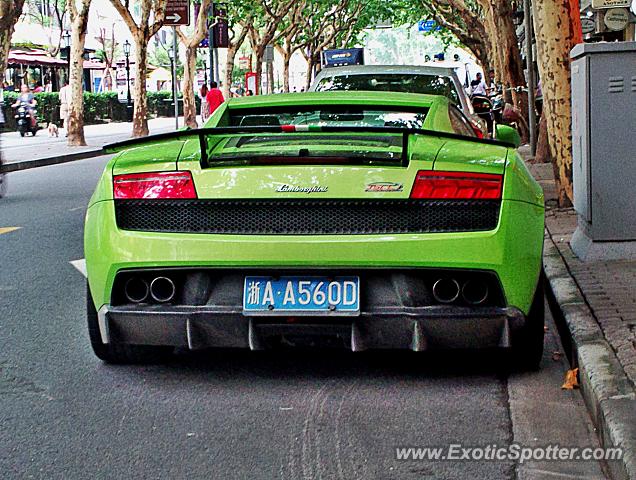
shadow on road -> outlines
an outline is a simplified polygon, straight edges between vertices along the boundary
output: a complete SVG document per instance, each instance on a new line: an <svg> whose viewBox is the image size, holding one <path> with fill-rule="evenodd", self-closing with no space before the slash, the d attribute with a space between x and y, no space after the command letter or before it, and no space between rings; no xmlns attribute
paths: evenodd
<svg viewBox="0 0 636 480"><path fill-rule="evenodd" d="M414 377L443 378L479 376L489 376L506 377L512 370L510 359L506 352L492 350L470 351L434 352L421 353L393 351L379 351L358 353L336 350L295 350L255 352L242 350L209 350L197 352L177 352L175 356L158 365L106 367L143 375L145 381L150 381L155 371L159 378L169 372L184 379L199 381L208 378L232 378L236 380L265 379L286 382L310 377L324 379L395 379L400 376L405 379Z"/></svg>

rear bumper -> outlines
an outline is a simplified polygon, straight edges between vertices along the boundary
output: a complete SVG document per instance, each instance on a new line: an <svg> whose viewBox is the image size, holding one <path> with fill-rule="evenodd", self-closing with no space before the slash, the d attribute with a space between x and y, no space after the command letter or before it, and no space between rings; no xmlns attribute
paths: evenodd
<svg viewBox="0 0 636 480"><path fill-rule="evenodd" d="M539 278L544 230L543 208L525 202L503 200L499 223L495 230L482 232L413 234L301 236L187 234L125 231L117 228L113 201L96 202L88 209L86 221L85 250L90 287L97 311L104 305L115 304L112 298L113 285L119 272L132 269L199 268L257 269L264 272L275 269L292 268L298 271L310 272L316 269L329 270L399 269L404 268L441 268L490 271L495 273L501 283L506 305L527 314Z"/></svg>
<svg viewBox="0 0 636 480"><path fill-rule="evenodd" d="M406 349L416 351L424 351L441 349L506 348L511 346L511 336L525 325L525 316L516 308L409 307L387 308L363 313L355 318L331 317L327 316L296 322L247 317L234 307L132 306L124 307L105 305L98 312L100 331L103 343L174 346L194 350L208 348L242 348L262 351L277 342L292 345L322 345L327 341L355 351L378 349Z"/></svg>

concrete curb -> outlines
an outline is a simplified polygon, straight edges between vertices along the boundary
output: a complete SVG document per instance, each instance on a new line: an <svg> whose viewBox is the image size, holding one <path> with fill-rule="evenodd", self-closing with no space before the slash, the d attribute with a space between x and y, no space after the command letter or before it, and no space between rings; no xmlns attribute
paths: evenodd
<svg viewBox="0 0 636 480"><path fill-rule="evenodd" d="M634 389L586 302L551 237L546 235L543 264L549 287L558 306L572 339L573 357L579 368L581 390L592 419L598 431L600 442L603 447L621 447L623 451L622 461L607 462L614 480L625 480L636 479L636 393Z"/></svg>
<svg viewBox="0 0 636 480"><path fill-rule="evenodd" d="M84 150L80 152L63 155L59 156L19 162L15 162L7 164L0 165L0 173L8 173L35 168L71 162L85 159L92 158L106 154L101 147L96 149Z"/></svg>

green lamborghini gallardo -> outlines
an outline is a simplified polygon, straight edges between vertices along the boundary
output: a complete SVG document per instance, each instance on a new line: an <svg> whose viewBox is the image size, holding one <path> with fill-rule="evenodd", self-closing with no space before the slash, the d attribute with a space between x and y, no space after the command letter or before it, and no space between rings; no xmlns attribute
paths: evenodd
<svg viewBox="0 0 636 480"><path fill-rule="evenodd" d="M144 361L173 349L242 348L256 350L294 346L336 347L359 351L375 349L408 349L416 352L443 349L505 348L525 367L537 367L543 350L543 299L540 273L544 230L543 193L517 154L518 134L507 127L498 127L498 140L484 140L462 112L444 97L385 92L322 92L233 99L221 106L201 129L180 131L111 145L106 150L117 153L106 168L88 207L85 229L85 248L88 276L87 315L91 344L97 356L108 363Z"/></svg>

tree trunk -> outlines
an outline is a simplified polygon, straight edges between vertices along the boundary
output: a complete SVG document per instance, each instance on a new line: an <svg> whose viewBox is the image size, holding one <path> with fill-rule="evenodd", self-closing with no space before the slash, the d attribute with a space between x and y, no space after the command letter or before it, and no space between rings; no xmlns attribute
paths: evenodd
<svg viewBox="0 0 636 480"><path fill-rule="evenodd" d="M196 92L194 90L194 84L196 73L196 60L197 46L193 47L186 47L184 68L183 89L184 124L191 128L197 128Z"/></svg>
<svg viewBox="0 0 636 480"><path fill-rule="evenodd" d="M268 66L267 70L268 80L268 93L273 95L274 91L274 64L272 61Z"/></svg>
<svg viewBox="0 0 636 480"><path fill-rule="evenodd" d="M545 115L542 115L539 124L538 135L537 148L535 156L535 163L551 163L550 151L547 128L547 123Z"/></svg>
<svg viewBox="0 0 636 480"><path fill-rule="evenodd" d="M67 131L68 135L68 145L73 146L85 146L86 142L84 132L84 112L83 89L83 59L90 4L90 0L83 0L79 10L75 10L71 15L71 40L69 81L70 91L70 99L68 113Z"/></svg>
<svg viewBox="0 0 636 480"><path fill-rule="evenodd" d="M235 64L235 58L239 47L235 45L231 45L227 50L226 66L225 70L224 91L224 95L227 100L229 98L230 88L232 84L234 66Z"/></svg>
<svg viewBox="0 0 636 480"><path fill-rule="evenodd" d="M24 0L0 0L0 79L4 79L11 39L14 31L15 24L19 18L22 12Z"/></svg>
<svg viewBox="0 0 636 480"><path fill-rule="evenodd" d="M313 55L308 59L307 60L307 69L306 86L306 90L309 90L310 86L311 86L314 67L314 60Z"/></svg>
<svg viewBox="0 0 636 480"><path fill-rule="evenodd" d="M5 73L11 41L13 30L13 26L11 26L10 29L4 29L4 27L0 27L0 79L4 79Z"/></svg>
<svg viewBox="0 0 636 480"><path fill-rule="evenodd" d="M487 33L490 39L490 51L495 70L501 82L507 87L512 88L526 85L523 69L513 18L513 10L511 0L480 0L486 19ZM504 93L504 98L518 108L525 119L528 115L528 96L524 93L519 94L513 91L511 95ZM485 71L486 77L489 73Z"/></svg>
<svg viewBox="0 0 636 480"><path fill-rule="evenodd" d="M546 119L550 149L557 182L559 207L570 206L573 199L572 178L571 95L569 53L579 39L580 33L576 27L579 15L578 6L575 12L570 11L572 3L568 0L543 0L534 4L535 9L534 24L537 41L540 77L542 82L543 100L543 114Z"/></svg>
<svg viewBox="0 0 636 480"><path fill-rule="evenodd" d="M290 69L291 53L286 49L283 56L283 89L285 93L290 93Z"/></svg>
<svg viewBox="0 0 636 480"><path fill-rule="evenodd" d="M141 137L149 135L149 131L147 117L147 92L146 87L147 65L147 42L141 32L133 36L136 49L135 56L135 69L136 73L134 87L134 101L133 128L132 137Z"/></svg>
<svg viewBox="0 0 636 480"><path fill-rule="evenodd" d="M258 47L255 52L256 62L255 70L257 81L257 92L253 92L257 95L261 94L262 90L262 72L264 52L264 47L262 48Z"/></svg>

